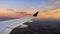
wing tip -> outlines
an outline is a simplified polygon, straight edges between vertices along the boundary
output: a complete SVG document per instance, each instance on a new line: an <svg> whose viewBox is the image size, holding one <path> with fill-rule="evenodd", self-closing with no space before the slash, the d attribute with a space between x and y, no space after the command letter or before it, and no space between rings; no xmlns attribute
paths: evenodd
<svg viewBox="0 0 60 34"><path fill-rule="evenodd" d="M39 12L38 10L33 16L37 16Z"/></svg>

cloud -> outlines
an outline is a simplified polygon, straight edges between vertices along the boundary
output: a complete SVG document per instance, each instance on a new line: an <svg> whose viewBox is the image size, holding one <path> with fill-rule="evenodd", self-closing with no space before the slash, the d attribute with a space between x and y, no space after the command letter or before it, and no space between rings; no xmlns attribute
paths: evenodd
<svg viewBox="0 0 60 34"><path fill-rule="evenodd" d="M31 15L29 12L21 12L16 9L13 9L9 8L7 9L0 9L0 18L6 18L4 17L13 18L20 18L25 17Z"/></svg>
<svg viewBox="0 0 60 34"><path fill-rule="evenodd" d="M54 3L55 6L60 8L60 0Z"/></svg>
<svg viewBox="0 0 60 34"><path fill-rule="evenodd" d="M50 6L52 6L56 8L60 8L60 0L54 0L53 3L52 1Z"/></svg>
<svg viewBox="0 0 60 34"><path fill-rule="evenodd" d="M9 11L8 9L5 10L1 10L0 13L0 18L7 18L5 17L12 18L21 18L29 16L35 14L28 11L29 12L18 12L20 11L15 12L15 9L11 9L9 7ZM40 11L37 17L35 18L40 19L60 19L60 8L52 10ZM47 8L49 8L48 6ZM11 11L13 10L13 12Z"/></svg>
<svg viewBox="0 0 60 34"><path fill-rule="evenodd" d="M46 4L44 3L34 7L37 9L40 10L49 10L53 9L60 8L60 0L47 0L47 3Z"/></svg>
<svg viewBox="0 0 60 34"><path fill-rule="evenodd" d="M37 18L40 19L38 18L43 19L60 19L60 8L52 10L45 11L47 12L44 11L40 12Z"/></svg>

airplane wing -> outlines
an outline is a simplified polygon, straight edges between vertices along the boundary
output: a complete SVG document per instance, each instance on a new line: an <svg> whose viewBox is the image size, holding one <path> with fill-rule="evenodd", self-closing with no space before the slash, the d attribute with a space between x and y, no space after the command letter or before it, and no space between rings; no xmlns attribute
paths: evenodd
<svg viewBox="0 0 60 34"><path fill-rule="evenodd" d="M20 25L25 25L22 23L24 23L32 19L36 16L37 16L38 12L38 10L33 16L29 16L25 18L15 19L11 20L3 21L0 22L0 34L10 34L11 31L16 27ZM27 26L26 24L25 26Z"/></svg>

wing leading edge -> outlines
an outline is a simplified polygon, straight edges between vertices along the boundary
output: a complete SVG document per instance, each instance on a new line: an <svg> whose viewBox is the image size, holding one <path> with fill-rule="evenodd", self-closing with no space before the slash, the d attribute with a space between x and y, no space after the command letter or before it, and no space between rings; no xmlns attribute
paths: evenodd
<svg viewBox="0 0 60 34"><path fill-rule="evenodd" d="M22 24L34 18L34 16L37 16L38 14L38 10L33 16L29 16L25 18L16 19L12 20L4 21L0 22L0 34L10 34L11 31L16 27L20 25L24 25Z"/></svg>

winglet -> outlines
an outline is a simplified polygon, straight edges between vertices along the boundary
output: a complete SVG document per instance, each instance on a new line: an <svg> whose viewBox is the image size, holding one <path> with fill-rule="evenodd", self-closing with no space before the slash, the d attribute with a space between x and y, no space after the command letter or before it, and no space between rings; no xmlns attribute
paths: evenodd
<svg viewBox="0 0 60 34"><path fill-rule="evenodd" d="M33 16L37 16L39 12L38 10Z"/></svg>

